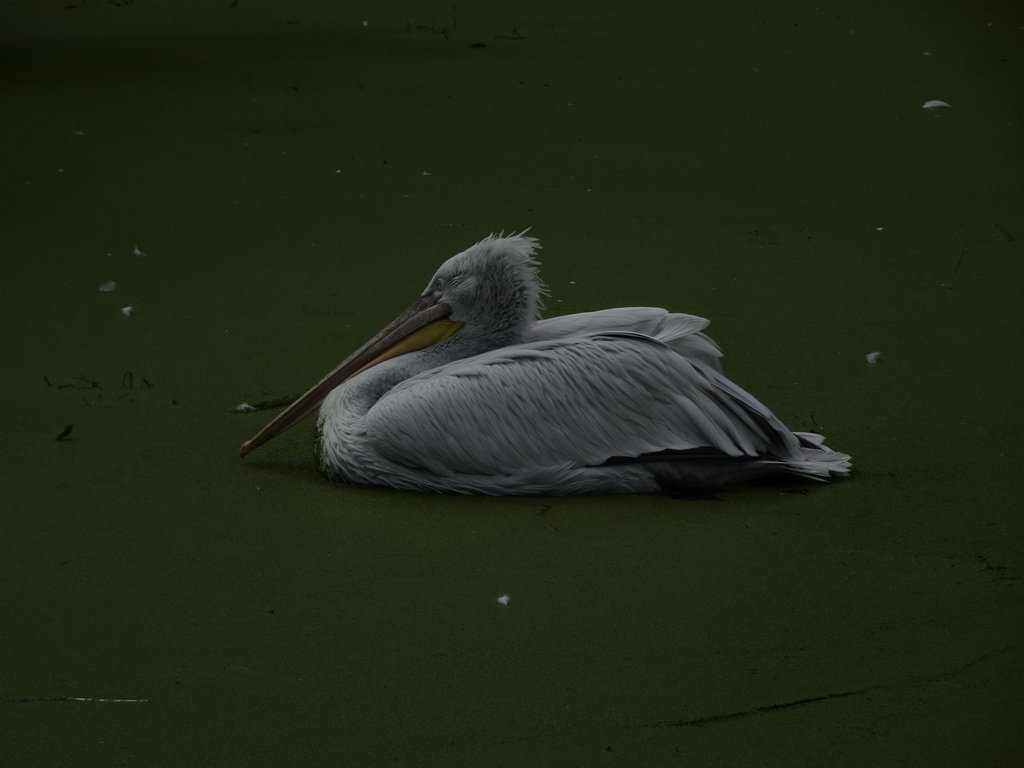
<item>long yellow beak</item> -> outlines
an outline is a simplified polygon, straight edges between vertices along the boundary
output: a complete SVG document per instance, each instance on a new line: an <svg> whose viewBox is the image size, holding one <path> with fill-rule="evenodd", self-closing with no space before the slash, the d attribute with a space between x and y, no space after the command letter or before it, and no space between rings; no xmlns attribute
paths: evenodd
<svg viewBox="0 0 1024 768"><path fill-rule="evenodd" d="M268 424L251 439L241 445L239 453L243 457L262 444L295 425L318 408L332 390L348 379L388 359L436 344L450 337L463 326L462 322L448 319L452 308L431 297L423 297L336 367Z"/></svg>

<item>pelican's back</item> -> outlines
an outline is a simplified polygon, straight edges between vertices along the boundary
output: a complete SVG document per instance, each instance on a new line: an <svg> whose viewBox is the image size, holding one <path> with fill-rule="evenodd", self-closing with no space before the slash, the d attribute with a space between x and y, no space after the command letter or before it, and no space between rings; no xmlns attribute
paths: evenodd
<svg viewBox="0 0 1024 768"><path fill-rule="evenodd" d="M680 355L717 371L722 372L720 361L721 352L718 346L712 339L702 332L710 323L707 319L683 313L673 313L661 308L645 307L625 307L573 314L537 321L533 325L525 342L550 340L604 333L634 334L654 339L661 342Z"/></svg>

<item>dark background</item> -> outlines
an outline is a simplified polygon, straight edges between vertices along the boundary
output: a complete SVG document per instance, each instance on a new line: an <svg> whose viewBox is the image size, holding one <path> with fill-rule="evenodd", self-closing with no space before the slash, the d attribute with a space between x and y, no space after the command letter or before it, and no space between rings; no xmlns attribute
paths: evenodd
<svg viewBox="0 0 1024 768"><path fill-rule="evenodd" d="M322 3L0 1L0 223L3 396L0 400L0 762L5 766L355 765L476 766L996 766L1020 764L1023 678L1021 467L1024 13L1005 4L864 3L488 2ZM784 485L741 489L704 502L663 498L497 499L421 495L332 485L315 473L309 424L240 462L236 448L270 417L232 413L235 404L301 392L410 302L443 260L492 232L527 228L542 240L549 315L619 305L658 305L711 318L728 373L796 429L820 429L858 468L853 480L791 494ZM921 109L932 98L952 109Z"/></svg>

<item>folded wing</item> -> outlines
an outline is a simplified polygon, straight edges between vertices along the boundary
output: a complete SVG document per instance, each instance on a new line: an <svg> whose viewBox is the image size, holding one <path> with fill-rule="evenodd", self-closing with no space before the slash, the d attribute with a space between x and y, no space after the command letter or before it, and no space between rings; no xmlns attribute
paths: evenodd
<svg viewBox="0 0 1024 768"><path fill-rule="evenodd" d="M703 319L652 310L646 318L636 316L609 331L606 316L601 332L580 330L595 317L574 316L538 323L537 340L448 364L403 381L380 399L366 414L367 433L380 453L393 461L439 474L510 474L526 469L564 465L595 466L656 455L774 456L787 454L798 441L761 403L720 374L715 344L698 331L707 325Z"/></svg>

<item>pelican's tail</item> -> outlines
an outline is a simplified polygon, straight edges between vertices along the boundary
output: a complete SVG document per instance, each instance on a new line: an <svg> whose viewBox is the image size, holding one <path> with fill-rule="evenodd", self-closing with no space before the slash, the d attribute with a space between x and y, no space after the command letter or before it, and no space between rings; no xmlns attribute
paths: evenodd
<svg viewBox="0 0 1024 768"><path fill-rule="evenodd" d="M851 470L851 456L831 449L824 445L824 436L815 433L795 432L800 444L791 457L783 461L771 462L783 465L787 472L811 479L827 481L833 478L848 476Z"/></svg>

